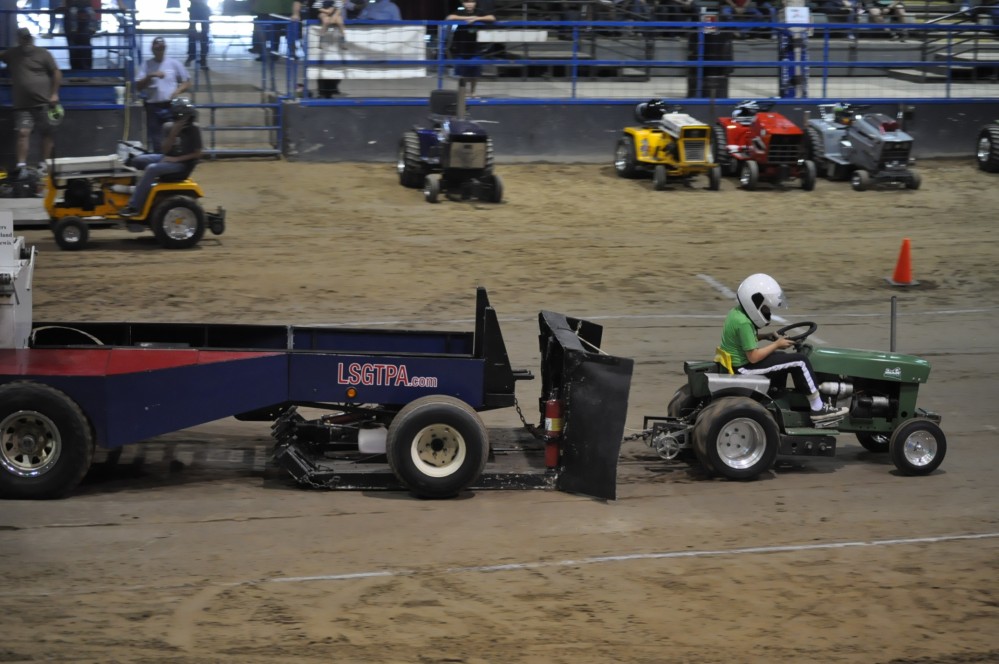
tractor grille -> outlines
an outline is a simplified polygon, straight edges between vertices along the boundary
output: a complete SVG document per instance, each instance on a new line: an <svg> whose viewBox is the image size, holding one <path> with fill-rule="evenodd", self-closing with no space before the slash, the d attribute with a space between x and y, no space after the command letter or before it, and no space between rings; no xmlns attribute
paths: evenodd
<svg viewBox="0 0 999 664"><path fill-rule="evenodd" d="M681 160L685 162L706 162L709 153L708 146L708 141L705 139L683 139L680 141L682 149L682 156Z"/></svg>
<svg viewBox="0 0 999 664"><path fill-rule="evenodd" d="M770 138L767 161L772 164L795 164L800 157L801 135L792 136L776 135L772 135Z"/></svg>
<svg viewBox="0 0 999 664"><path fill-rule="evenodd" d="M457 142L450 145L449 164L449 168L462 169L485 169L487 161L487 144L484 142L466 143Z"/></svg>
<svg viewBox="0 0 999 664"><path fill-rule="evenodd" d="M908 164L909 155L911 147L911 143L906 140L901 142L888 142L883 145L881 161L882 165L897 165L904 166Z"/></svg>

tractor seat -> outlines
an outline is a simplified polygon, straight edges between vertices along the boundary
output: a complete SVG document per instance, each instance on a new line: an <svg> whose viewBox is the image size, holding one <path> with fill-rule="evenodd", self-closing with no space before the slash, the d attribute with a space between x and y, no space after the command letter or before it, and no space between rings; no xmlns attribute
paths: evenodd
<svg viewBox="0 0 999 664"><path fill-rule="evenodd" d="M177 173L169 174L158 177L158 182L165 182L172 183L181 182L188 179L195 168L197 164L197 159L190 162L188 167Z"/></svg>

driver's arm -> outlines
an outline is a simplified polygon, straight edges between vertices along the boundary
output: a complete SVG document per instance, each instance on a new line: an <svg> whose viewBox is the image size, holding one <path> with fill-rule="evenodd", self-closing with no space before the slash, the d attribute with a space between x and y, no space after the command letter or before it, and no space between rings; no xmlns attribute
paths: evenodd
<svg viewBox="0 0 999 664"><path fill-rule="evenodd" d="M766 345L746 351L747 358L750 364L754 364L763 360L777 350L785 349L794 345L794 342L784 337L778 337L778 339Z"/></svg>

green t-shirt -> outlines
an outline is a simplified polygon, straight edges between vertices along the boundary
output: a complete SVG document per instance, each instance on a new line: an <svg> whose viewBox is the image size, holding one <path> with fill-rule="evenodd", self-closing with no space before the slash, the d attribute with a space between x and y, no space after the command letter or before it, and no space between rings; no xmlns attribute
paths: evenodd
<svg viewBox="0 0 999 664"><path fill-rule="evenodd" d="M747 352L756 348L758 344L757 331L753 323L738 305L730 310L724 322L720 347L731 355L733 368L740 367L748 364Z"/></svg>

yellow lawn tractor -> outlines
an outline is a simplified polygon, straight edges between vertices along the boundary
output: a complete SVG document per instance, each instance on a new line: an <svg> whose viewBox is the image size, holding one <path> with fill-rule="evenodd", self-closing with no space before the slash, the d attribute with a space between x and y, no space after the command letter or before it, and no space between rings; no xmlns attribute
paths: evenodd
<svg viewBox="0 0 999 664"><path fill-rule="evenodd" d="M657 99L637 104L635 111L636 119L643 124L638 127L626 127L617 144L614 162L616 172L620 177L633 178L651 172L655 190L664 190L670 181L681 181L689 186L697 175L708 175L708 190L719 190L721 181L721 168L715 161L712 151L711 130L710 126Z"/></svg>
<svg viewBox="0 0 999 664"><path fill-rule="evenodd" d="M91 229L115 227L135 232L152 231L157 240L166 249L181 249L196 246L208 228L215 235L223 234L225 227L225 210L220 207L214 212L206 212L198 201L205 196L200 186L190 178L190 171L159 180L153 186L142 210L136 215L126 218L119 215L119 210L125 208L142 172L126 165L125 153L112 156L57 158L50 161L44 204L57 245L64 250L80 250L86 245Z"/></svg>

